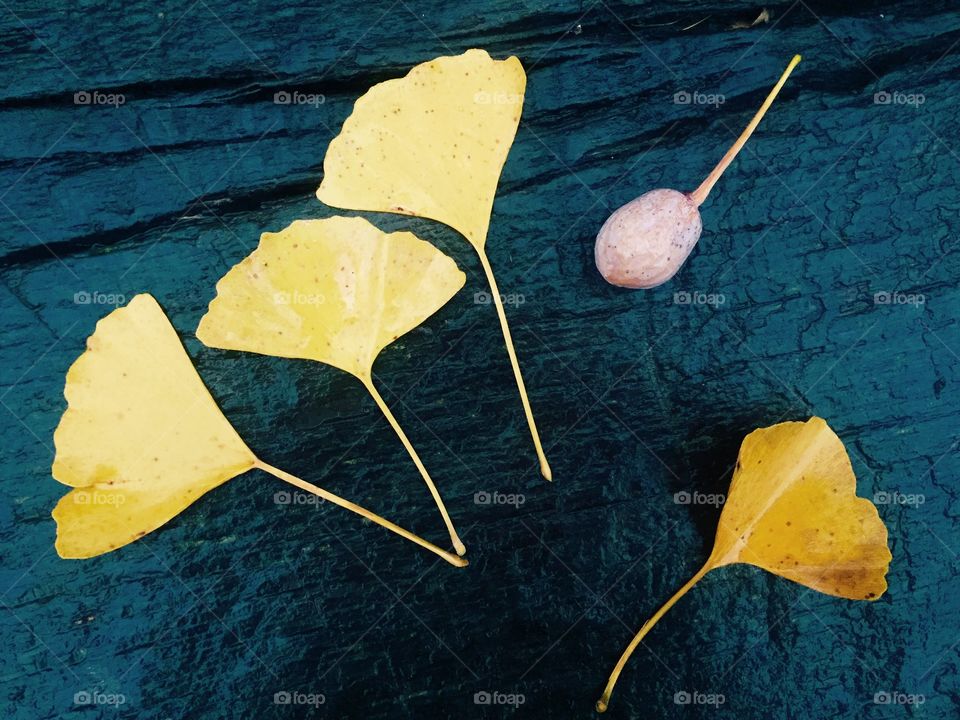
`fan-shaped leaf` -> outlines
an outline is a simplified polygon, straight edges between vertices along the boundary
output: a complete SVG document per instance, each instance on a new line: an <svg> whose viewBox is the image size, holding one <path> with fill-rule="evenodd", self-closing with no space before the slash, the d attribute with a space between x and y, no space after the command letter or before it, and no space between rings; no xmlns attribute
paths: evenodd
<svg viewBox="0 0 960 720"><path fill-rule="evenodd" d="M552 480L552 473L544 454L510 334L499 289L484 248L497 185L520 121L527 76L516 57L494 61L485 50L472 49L459 56L441 57L414 67L405 77L377 84L357 101L340 134L330 144L324 162L324 176L316 197L334 207L406 214L434 219L458 230L475 247L486 274L543 476Z"/></svg>
<svg viewBox="0 0 960 720"><path fill-rule="evenodd" d="M209 346L255 352L268 355L315 360L338 367L368 383L375 358L383 348L427 319L454 296L465 284L465 276L450 257L408 232L386 234L362 218L335 217L319 220L299 220L277 233L263 233L258 249L229 271L217 284L217 295L200 324L196 335Z"/></svg>
<svg viewBox="0 0 960 720"><path fill-rule="evenodd" d="M440 57L414 67L404 78L389 80L373 87L357 101L340 134L330 143L324 162L324 178L316 194L321 201L334 207L407 214L433 219L457 229L481 252L485 243L497 184L518 127L526 84L525 72L516 56L497 62L484 50L474 49L458 56Z"/></svg>
<svg viewBox="0 0 960 720"><path fill-rule="evenodd" d="M192 364L167 317L152 296L143 293L101 320L86 349L67 374L65 393L68 404L53 438L56 446L53 476L73 489L59 501L52 514L57 523L56 549L63 558L87 558L115 550L162 526L205 493L232 478L255 467L362 516L436 553L458 567L467 563L361 507L265 463L256 458L218 408Z"/></svg>
<svg viewBox="0 0 960 720"><path fill-rule="evenodd" d="M407 232L386 234L362 218L335 217L318 220L298 220L279 233L264 233L258 249L229 271L217 284L218 293L201 322L196 335L208 346L324 362L356 375L367 388L408 451L437 504L458 554L465 552L435 486L418 455L372 382L372 363L383 348L436 312L464 285L465 277L452 260L428 243Z"/></svg>
<svg viewBox="0 0 960 720"><path fill-rule="evenodd" d="M856 496L856 478L842 442L823 419L815 417L806 422L788 422L751 432L742 444L728 498L721 516L710 564L715 567L737 562L752 564L824 593L855 600L874 600L886 591L885 575L891 558L887 545L887 531L871 501Z"/></svg>
<svg viewBox="0 0 960 720"><path fill-rule="evenodd" d="M152 296L141 294L100 321L86 348L67 374L65 393L68 405L54 436L56 452L52 475L59 481L76 488L61 499L53 513L58 525L57 548L62 557L87 558L120 547L163 525L206 492L253 467L256 460L214 402L196 372L165 315Z"/></svg>
<svg viewBox="0 0 960 720"><path fill-rule="evenodd" d="M855 600L876 600L887 588L885 577L891 557L887 544L887 531L871 501L856 496L856 479L842 442L822 418L815 417L806 422L786 422L752 432L742 443L729 493L719 523L713 552L702 569L644 624L620 658L597 705L598 712L605 711L616 682L627 660L645 635L673 605L712 569L736 563L749 563L824 593Z"/></svg>

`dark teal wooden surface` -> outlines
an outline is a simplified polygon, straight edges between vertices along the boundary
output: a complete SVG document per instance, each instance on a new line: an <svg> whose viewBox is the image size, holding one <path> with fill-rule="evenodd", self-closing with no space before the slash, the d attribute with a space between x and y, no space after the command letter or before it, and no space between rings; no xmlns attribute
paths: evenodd
<svg viewBox="0 0 960 720"><path fill-rule="evenodd" d="M873 605L828 598L748 567L713 573L664 619L625 669L610 710L613 718L952 718L960 708L958 459L960 150L960 14L952 2L775 3L769 24L731 31L760 10L746 3L304 3L196 3L0 3L0 137L0 310L3 318L0 489L0 704L9 718L588 717L609 671L636 628L703 563L719 511L674 503L677 491L725 492L741 437L757 426L818 413L847 443L864 497L923 495L923 504L880 503L893 551L889 593ZM493 309L473 300L486 288L472 249L451 230L430 222L369 214L383 229L411 228L453 256L468 275L468 286L441 312L386 351L374 370L440 487L470 550L471 566L461 572L333 507L277 507L275 479L251 472L208 495L163 529L116 553L82 563L57 559L50 511L65 489L51 478L52 432L63 409L63 376L108 305L76 302L77 293L154 294L165 307L217 401L258 454L441 542L444 530L412 465L359 383L327 367L202 348L192 334L220 276L255 247L260 232L333 212L314 200L326 146L364 89L429 58L474 47L521 58L529 77L523 118L495 203L488 250L503 291L524 296L508 313L556 483L539 479ZM705 206L702 243L674 282L650 292L627 293L605 285L592 266L592 238L611 209L660 185L692 191L740 131L792 54L805 56L772 111ZM120 107L74 105L74 92L122 93ZM518 708L474 704L482 690L525 696ZM476 492L523 493L520 507L475 504ZM77 706L79 692L123 693L122 706ZM677 705L676 692L722 693L723 706ZM273 104L283 90L325 95L317 107ZM677 104L676 92L723 94L723 105ZM723 305L678 305L678 292L722 294ZM324 695L321 706L275 704L279 692ZM924 696L922 705L879 704L884 692ZM877 292L923 297L924 303L876 303ZM882 91L903 93L887 105L874 100Z"/></svg>

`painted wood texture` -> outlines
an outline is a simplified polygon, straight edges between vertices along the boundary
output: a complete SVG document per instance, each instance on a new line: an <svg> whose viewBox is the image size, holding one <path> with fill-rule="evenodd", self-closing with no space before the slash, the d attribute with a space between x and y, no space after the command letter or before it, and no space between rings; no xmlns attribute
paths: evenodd
<svg viewBox="0 0 960 720"><path fill-rule="evenodd" d="M835 718L954 717L960 705L958 443L960 219L960 17L953 2L773 3L769 22L744 30L761 8L743 2L467 2L83 3L64 5L0 2L0 312L3 318L0 489L0 704L4 717L19 718L589 718L608 671L635 630L706 558L737 448L748 431L787 418L826 417L848 446L863 496L876 498L894 553L888 595L872 605L827 598L750 568L729 568L712 576L664 618L623 674L609 716L625 718ZM58 560L50 511L65 489L50 477L53 430L64 408L63 376L112 302L149 290L168 312L215 398L258 455L442 543L446 535L415 469L360 384L321 365L206 349L192 335L221 275L256 246L260 231L280 229L296 218L336 214L314 199L326 146L364 89L427 59L472 47L520 57L529 75L523 117L494 208L488 251L499 279L555 483L540 480L488 290L472 249L451 230L430 222L367 213L384 230L411 229L452 255L468 275L467 286L434 318L390 347L376 364L377 379L439 486L469 549L470 568L453 568L332 506L284 503L275 479L251 472L205 497L167 527L112 555L84 562ZM649 188L694 189L736 137L794 52L805 56L770 113L702 209L705 231L697 249L674 281L648 293L607 287L593 267L593 237L610 211ZM522 706L475 704L481 692L523 695ZM880 692L925 696L920 709L885 703ZM84 693L123 694L124 705L80 705ZM700 703L693 692L723 695L720 708Z"/></svg>

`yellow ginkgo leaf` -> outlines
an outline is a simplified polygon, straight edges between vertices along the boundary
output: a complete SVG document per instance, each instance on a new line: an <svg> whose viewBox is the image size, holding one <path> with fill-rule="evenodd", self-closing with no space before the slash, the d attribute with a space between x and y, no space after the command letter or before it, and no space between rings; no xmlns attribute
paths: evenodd
<svg viewBox="0 0 960 720"><path fill-rule="evenodd" d="M398 213L434 219L458 230L476 249L488 280L543 476L553 477L543 451L519 367L499 291L485 251L485 245L496 188L520 121L527 76L517 57L494 61L485 50L472 49L459 56L440 57L415 67L404 77L377 84L359 99L338 136L329 145L324 162L324 176L316 195L323 203L340 208Z"/></svg>
<svg viewBox="0 0 960 720"><path fill-rule="evenodd" d="M52 514L57 523L56 549L63 558L88 558L119 548L162 526L205 493L232 478L257 467L292 484L357 513L438 554L459 567L465 562L358 506L258 460L218 408L192 364L167 317L152 296L143 293L102 319L87 341L87 349L67 372L65 392L68 405L54 434L56 452L52 472L57 480L74 488L59 501Z"/></svg>
<svg viewBox="0 0 960 720"><path fill-rule="evenodd" d="M263 233L258 249L230 270L217 284L217 294L199 325L197 336L207 346L292 358L308 359L332 365L355 375L369 391L415 463L436 502L458 554L465 553L437 489L413 447L372 382L372 365L380 350L424 321L453 297L466 281L454 261L430 244L406 232L386 234L362 218L335 217L316 220L297 220L279 233Z"/></svg>
<svg viewBox="0 0 960 720"><path fill-rule="evenodd" d="M324 162L324 177L316 196L323 202L335 207L406 214L433 219L457 229L481 252L484 246L499 178L520 122L527 75L516 56L495 62L485 50L474 49L458 56L440 57L414 67L404 78L389 80L375 86L358 99L339 136L330 142Z"/></svg>
<svg viewBox="0 0 960 720"><path fill-rule="evenodd" d="M736 563L752 564L823 593L855 600L875 600L887 590L885 577L891 557L887 544L887 531L872 501L856 496L856 479L843 443L822 418L815 417L806 422L786 422L749 433L742 444L726 504L721 515L710 565L714 567Z"/></svg>
<svg viewBox="0 0 960 720"><path fill-rule="evenodd" d="M124 545L161 526L206 492L253 467L256 459L221 413L201 381L162 310L151 296L143 294L101 320L87 343L87 349L67 372L65 391L68 406L54 435L56 453L52 473L58 481L76 488L61 499L53 513L58 523L57 549L63 557L90 557Z"/></svg>
<svg viewBox="0 0 960 720"><path fill-rule="evenodd" d="M743 440L712 552L704 567L643 625L619 660L596 707L599 712L605 711L615 684L628 658L657 621L710 570L735 563L751 564L821 592L853 600L877 600L887 589L885 577L892 556L887 545L887 531L872 502L856 496L856 479L843 443L822 418L814 417L806 422L787 422L756 430Z"/></svg>

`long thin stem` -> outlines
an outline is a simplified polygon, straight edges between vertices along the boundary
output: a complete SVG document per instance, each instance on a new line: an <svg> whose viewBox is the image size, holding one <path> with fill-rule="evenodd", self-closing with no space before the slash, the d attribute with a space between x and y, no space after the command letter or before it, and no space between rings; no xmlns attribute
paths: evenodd
<svg viewBox="0 0 960 720"><path fill-rule="evenodd" d="M596 710L600 713L605 712L608 707L612 692L622 670L631 655L642 640L652 628L674 604L715 566L709 562L682 587L644 624L625 650L611 674L601 697L596 704Z"/></svg>
<svg viewBox="0 0 960 720"><path fill-rule="evenodd" d="M467 560L452 554L378 515L362 507L344 499L330 492L257 459L254 463L256 467L286 482L334 504L356 513L369 520L432 552L439 556L451 564L458 567L464 567L468 564Z"/></svg>
<svg viewBox="0 0 960 720"><path fill-rule="evenodd" d="M534 443L542 474L548 481L552 480L552 472L543 450L541 442L520 369L499 291L493 272L486 254L482 249L478 249L480 260L488 280L510 360L532 438Z"/></svg>
<svg viewBox="0 0 960 720"><path fill-rule="evenodd" d="M702 204L717 181L748 140L776 97L794 68L801 60L801 55L795 55L789 64L777 83L771 91L758 111L743 132L714 169L703 182L690 196L698 207Z"/></svg>
<svg viewBox="0 0 960 720"><path fill-rule="evenodd" d="M440 495L434 483L414 448L370 378L362 378L363 383L400 439L428 487L433 497L448 530L453 546L459 556L466 554L466 548L458 536Z"/></svg>

